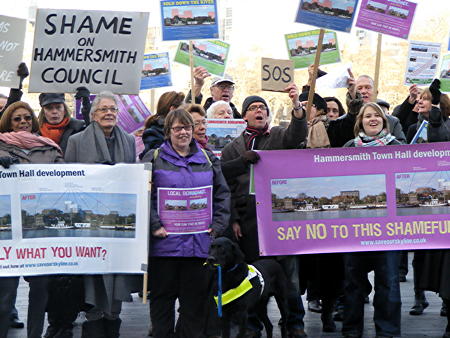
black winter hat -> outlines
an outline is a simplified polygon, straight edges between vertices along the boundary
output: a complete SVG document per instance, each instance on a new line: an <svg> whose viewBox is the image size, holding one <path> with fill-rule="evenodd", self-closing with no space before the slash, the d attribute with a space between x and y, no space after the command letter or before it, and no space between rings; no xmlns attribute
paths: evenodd
<svg viewBox="0 0 450 338"><path fill-rule="evenodd" d="M65 100L64 93L41 93L39 96L39 102L41 106L42 107L52 103L65 103Z"/></svg>
<svg viewBox="0 0 450 338"><path fill-rule="evenodd" d="M249 106L253 103L258 102L260 102L264 104L267 108L267 114L269 117L269 108L266 102L262 97L254 95L255 96L250 96L245 99L242 106L242 117L245 117L245 115Z"/></svg>
<svg viewBox="0 0 450 338"><path fill-rule="evenodd" d="M319 95L316 93L314 93L313 99L313 103L316 107L318 110L323 109L325 112L327 109L327 104L325 100ZM309 100L308 99L309 91L304 91L306 92L302 92L299 96L299 100L300 102Z"/></svg>

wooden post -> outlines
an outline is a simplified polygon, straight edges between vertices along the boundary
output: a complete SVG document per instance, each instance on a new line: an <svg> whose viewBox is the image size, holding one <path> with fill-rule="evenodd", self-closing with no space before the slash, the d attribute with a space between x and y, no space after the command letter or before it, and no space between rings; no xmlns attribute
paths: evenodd
<svg viewBox="0 0 450 338"><path fill-rule="evenodd" d="M311 80L306 111L306 119L308 122L310 116L311 108L312 107L316 81L318 70L320 62L320 57L322 49L323 42L325 30L324 29L320 29L317 48L315 56L315 58L313 70L313 75Z"/></svg>
<svg viewBox="0 0 450 338"><path fill-rule="evenodd" d="M147 163L143 166L146 171L147 175L147 187L149 202L151 197L152 179L152 168L151 163ZM143 296L142 303L145 304L147 303L148 283L148 261L145 269L141 268L145 271L143 277ZM149 243L149 238L151 234L149 232L148 235L147 243ZM150 232L150 228L148 231ZM147 256L148 258L148 254L147 252Z"/></svg>
<svg viewBox="0 0 450 338"><path fill-rule="evenodd" d="M382 34L378 33L377 45L376 58L375 68L374 81L374 88L373 95L371 99L375 103L377 99L378 90L379 86L379 74L380 70L381 54L382 38Z"/></svg>
<svg viewBox="0 0 450 338"><path fill-rule="evenodd" d="M150 92L150 110L152 114L155 114L156 113L155 104L155 89L151 89Z"/></svg>
<svg viewBox="0 0 450 338"><path fill-rule="evenodd" d="M191 102L193 103L195 102L194 93L194 68L193 49L193 43L191 39L189 42L189 60L190 66L191 88L191 98L192 96Z"/></svg>
<svg viewBox="0 0 450 338"><path fill-rule="evenodd" d="M148 272L145 272L143 276L143 298L142 303L145 304L147 303L148 284Z"/></svg>

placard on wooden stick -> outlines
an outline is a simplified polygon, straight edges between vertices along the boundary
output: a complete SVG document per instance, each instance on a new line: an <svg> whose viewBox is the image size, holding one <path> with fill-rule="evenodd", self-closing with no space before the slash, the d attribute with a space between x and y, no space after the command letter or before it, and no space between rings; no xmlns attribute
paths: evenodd
<svg viewBox="0 0 450 338"><path fill-rule="evenodd" d="M270 91L283 92L288 85L294 81L294 62L291 60L283 60L267 58L262 58L261 63L261 85L262 90Z"/></svg>

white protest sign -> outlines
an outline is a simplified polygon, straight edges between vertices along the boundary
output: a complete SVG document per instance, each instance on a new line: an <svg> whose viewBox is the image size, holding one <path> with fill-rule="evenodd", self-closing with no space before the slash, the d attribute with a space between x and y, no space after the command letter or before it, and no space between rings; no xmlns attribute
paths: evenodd
<svg viewBox="0 0 450 338"><path fill-rule="evenodd" d="M0 15L0 86L12 88L18 88L20 79L17 73L18 66L22 61L22 59L26 27L26 20L7 16Z"/></svg>
<svg viewBox="0 0 450 338"><path fill-rule="evenodd" d="M149 198L147 187L150 179L151 171L144 168L144 164L119 164L112 166L85 164L15 164L9 169L0 168L0 267L0 277L11 276L69 273L81 274L88 273L139 273L143 264L148 262L148 238Z"/></svg>
<svg viewBox="0 0 450 338"><path fill-rule="evenodd" d="M319 90L323 90L341 88L346 88L348 85L349 74L348 70L351 69L351 64L344 64L346 65L341 65L332 71L321 77L316 80L316 85Z"/></svg>
<svg viewBox="0 0 450 338"><path fill-rule="evenodd" d="M116 94L139 94L142 65L148 22L149 13L80 10L37 9L29 92L75 92L77 87L85 86L93 93L109 90Z"/></svg>
<svg viewBox="0 0 450 338"><path fill-rule="evenodd" d="M291 60L282 60L267 58L262 58L261 63L261 76L262 90L284 92L284 90L288 85L294 81L294 62Z"/></svg>

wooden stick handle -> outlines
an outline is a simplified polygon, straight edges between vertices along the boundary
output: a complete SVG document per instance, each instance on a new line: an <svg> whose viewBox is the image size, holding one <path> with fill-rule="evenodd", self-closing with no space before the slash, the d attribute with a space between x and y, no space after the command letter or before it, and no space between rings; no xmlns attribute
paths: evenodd
<svg viewBox="0 0 450 338"><path fill-rule="evenodd" d="M372 99L373 102L376 102L378 93L379 83L379 76L380 70L381 56L382 38L382 34L378 33L377 45L376 60L375 66L374 85L374 89Z"/></svg>
<svg viewBox="0 0 450 338"><path fill-rule="evenodd" d="M190 68L191 86L191 91L192 103L195 102L194 93L194 68L193 49L193 42L191 39L189 42L189 60Z"/></svg>
<svg viewBox="0 0 450 338"><path fill-rule="evenodd" d="M317 48L315 56L315 59L313 69L313 74L311 80L309 92L308 96L308 100L306 110L306 119L308 122L310 115L311 109L312 107L316 81L320 60L325 30L324 29L320 29Z"/></svg>

